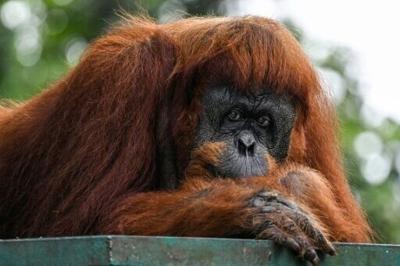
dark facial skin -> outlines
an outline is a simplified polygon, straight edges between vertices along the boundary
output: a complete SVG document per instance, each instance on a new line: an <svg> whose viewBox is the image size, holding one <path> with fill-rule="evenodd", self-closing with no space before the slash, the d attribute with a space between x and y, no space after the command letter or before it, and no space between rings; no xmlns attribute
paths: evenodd
<svg viewBox="0 0 400 266"><path fill-rule="evenodd" d="M286 96L278 95L272 93L267 90L263 90L253 94L244 94L228 87L221 88L213 88L206 91L203 100L203 110L200 119L197 137L195 141L195 148L206 142L224 142L226 146L224 151L217 166L210 166L210 170L218 176L233 178L267 175L269 166L266 159L267 155L271 156L277 161L282 161L287 155L289 145L291 129L292 129L295 117L295 113L294 106Z"/></svg>

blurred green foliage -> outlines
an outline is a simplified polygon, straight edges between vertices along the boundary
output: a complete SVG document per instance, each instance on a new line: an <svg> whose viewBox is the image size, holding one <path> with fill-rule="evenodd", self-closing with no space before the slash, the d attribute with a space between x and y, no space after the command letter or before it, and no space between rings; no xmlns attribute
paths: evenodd
<svg viewBox="0 0 400 266"><path fill-rule="evenodd" d="M154 0L142 1L122 0L116 1L82 0L10 0L0 3L1 20L0 27L0 98L10 98L18 101L31 97L68 71L77 61L86 44L101 34L118 19L119 11L124 10L133 14L146 13L162 22L190 15L223 15L225 11L220 5L222 1L207 0L203 1L193 0ZM369 123L360 113L363 107L363 101L358 82L349 70L352 60L351 50L341 47L332 47L314 43L288 18L284 23L292 30L320 70L327 71L341 90L342 97L337 102L341 125L341 137L346 168L353 191L367 213L371 223L377 232L378 240L383 242L400 243L400 193L399 174L393 165L396 157L400 166L400 130L398 124L386 119L378 125ZM367 182L368 160L357 153L355 147L357 141L363 134L378 143L378 153L390 167L384 179ZM19 10L18 17L12 11ZM367 141L364 145L370 145Z"/></svg>

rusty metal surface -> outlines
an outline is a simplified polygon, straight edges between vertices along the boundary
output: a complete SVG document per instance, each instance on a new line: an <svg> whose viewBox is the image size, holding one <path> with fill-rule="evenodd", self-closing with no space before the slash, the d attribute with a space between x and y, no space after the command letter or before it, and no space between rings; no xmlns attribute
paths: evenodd
<svg viewBox="0 0 400 266"><path fill-rule="evenodd" d="M0 265L123 265L254 265L307 265L298 259L289 251L283 248L275 246L272 242L263 240L221 239L213 238L187 238L165 237L115 236L94 236L86 237L44 238L16 240L0 240ZM348 265L352 266L365 265L400 265L400 245L373 245L335 244L339 255L332 257L323 257L321 265Z"/></svg>

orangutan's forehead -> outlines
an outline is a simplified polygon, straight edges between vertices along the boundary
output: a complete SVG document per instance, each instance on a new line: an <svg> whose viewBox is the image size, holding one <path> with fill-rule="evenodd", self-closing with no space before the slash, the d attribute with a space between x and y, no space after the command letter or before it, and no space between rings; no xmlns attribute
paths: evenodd
<svg viewBox="0 0 400 266"><path fill-rule="evenodd" d="M289 103L289 97L286 95L278 95L272 90L268 88L254 89L245 91L236 89L228 86L222 87L217 87L206 90L203 100L205 104L209 103L224 104L238 104L242 103L248 105L261 105L270 101L277 102L284 101Z"/></svg>

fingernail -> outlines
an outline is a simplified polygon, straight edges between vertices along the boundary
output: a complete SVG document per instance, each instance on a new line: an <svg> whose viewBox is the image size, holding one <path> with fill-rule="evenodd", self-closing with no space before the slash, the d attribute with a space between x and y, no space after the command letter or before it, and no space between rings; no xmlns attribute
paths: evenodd
<svg viewBox="0 0 400 266"><path fill-rule="evenodd" d="M333 247L331 250L330 249L328 254L332 256L335 256L337 254L335 249Z"/></svg>
<svg viewBox="0 0 400 266"><path fill-rule="evenodd" d="M319 265L319 263L320 261L318 256L316 257L312 260L312 264L315 265Z"/></svg>

